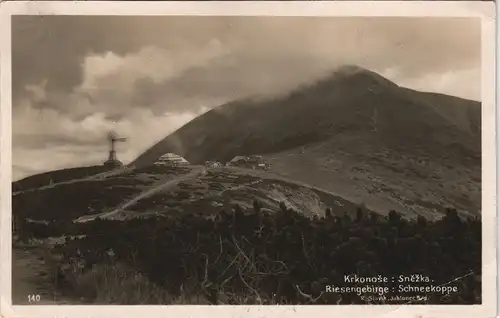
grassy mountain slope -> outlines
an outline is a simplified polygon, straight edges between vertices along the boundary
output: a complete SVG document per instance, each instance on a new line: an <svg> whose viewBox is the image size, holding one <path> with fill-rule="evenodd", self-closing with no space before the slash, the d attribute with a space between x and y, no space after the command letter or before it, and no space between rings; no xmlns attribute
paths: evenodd
<svg viewBox="0 0 500 318"><path fill-rule="evenodd" d="M203 173L192 174L200 166L174 167L163 167L149 166L100 179L88 180L77 180L71 183L64 183L50 187L16 194L13 198L13 214L20 219L55 221L65 221L76 220L84 216L101 215L101 218L118 219L152 216L172 216L180 214L203 214L210 216L222 210L230 210L235 203L243 207L252 207L253 200L257 199L269 210L278 210L281 202L294 209L307 211L312 214L323 215L327 207L333 207L333 213L341 215L345 212L355 212L355 205L331 194L296 183L249 170L224 168L206 170L202 167ZM172 184L167 188L163 186L167 184ZM87 219L94 220L95 216Z"/></svg>
<svg viewBox="0 0 500 318"><path fill-rule="evenodd" d="M174 152L186 157L191 163L200 163L206 160L227 161L236 155L265 154L272 159L273 171L304 182L320 184L328 190L337 192L344 197L365 201L378 209L396 208L434 215L441 203L452 206L464 212L480 213L481 129L481 103L440 94L424 93L400 87L377 74L354 66L345 66L321 81L300 88L287 95L268 100L242 100L223 105L195 119L161 141L137 158L131 165L140 167L149 164L166 152ZM352 169L369 171L368 175L358 178ZM384 187L369 185L374 181L366 179L375 179ZM294 154L302 156L304 160L290 160ZM329 163L336 161L337 168L328 167ZM390 192L398 192L395 200ZM374 197L369 191L379 192ZM323 173L327 169L332 173Z"/></svg>
<svg viewBox="0 0 500 318"><path fill-rule="evenodd" d="M104 172L104 167L67 169L30 177L13 183L14 243L35 244L40 239L48 250L44 260L58 259L52 263L54 289L82 297L95 304L366 304L372 302L354 293L343 295L321 291L325 283L345 284L345 275L353 273L368 277L420 274L430 277L436 285L445 285L452 281L460 284L458 293L428 295L421 303L431 304L481 304L481 221L479 217L462 219L451 208L441 220L435 220L444 207L454 207L463 213L479 214L481 197L481 116L479 103L443 95L418 92L400 87L375 73L348 65L321 81L272 100L244 100L224 105L195 119L147 151L127 168ZM262 154L271 164L271 172L236 168L208 168L198 164L206 160L224 161L241 154ZM166 151L183 155L193 164L181 167L159 167L151 164ZM14 278L25 275L13 263ZM409 220L401 216L426 215ZM383 218L370 210L389 214ZM363 201L368 208L358 208Z"/></svg>
<svg viewBox="0 0 500 318"><path fill-rule="evenodd" d="M81 167L64 169L52 171L31 176L19 180L12 183L12 192L24 191L50 185L56 183L74 180L76 179L83 178L95 175L99 173L103 173L109 169L101 165L99 166Z"/></svg>
<svg viewBox="0 0 500 318"><path fill-rule="evenodd" d="M387 146L404 147L406 151L431 150L445 157L447 152L441 149L443 145L457 144L472 155L481 149L477 139L480 131L480 112L479 103L437 94L422 93L402 88L378 75L366 70L361 69L348 74L334 74L320 82L301 88L284 97L264 101L248 100L238 101L221 106L195 119L151 148L136 159L133 164L140 165L152 163L160 155L170 150L184 156L194 164L209 159L227 160L239 154L270 153L317 141L332 139L342 133L373 135L373 129L377 128L377 137Z"/></svg>

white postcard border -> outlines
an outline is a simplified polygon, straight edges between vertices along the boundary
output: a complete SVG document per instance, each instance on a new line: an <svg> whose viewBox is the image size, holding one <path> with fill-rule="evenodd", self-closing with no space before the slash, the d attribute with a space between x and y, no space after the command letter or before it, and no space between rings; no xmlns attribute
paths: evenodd
<svg viewBox="0 0 500 318"><path fill-rule="evenodd" d="M196 1L188 2L144 2L140 1L126 2L76 2L17 1L0 3L0 98L1 102L0 177L2 186L0 190L1 217L0 256L0 307L1 315L7 317L141 317L203 317L207 316L226 317L276 317L286 315L317 317L375 316L380 317L494 317L496 313L497 288L496 232L497 228L496 213L497 175L496 171L495 80L495 6L494 2L468 1L445 2L439 1L352 1L330 2L326 1L308 2L259 2L255 1L241 2ZM11 185L12 169L11 140L11 33L10 16L19 14L42 15L148 15L263 16L358 16L389 17L393 16L416 17L468 17L482 19L482 166L482 208L483 269L482 273L483 305L365 305L345 305L327 306L323 305L301 306L194 306L190 305L164 306L11 306Z"/></svg>

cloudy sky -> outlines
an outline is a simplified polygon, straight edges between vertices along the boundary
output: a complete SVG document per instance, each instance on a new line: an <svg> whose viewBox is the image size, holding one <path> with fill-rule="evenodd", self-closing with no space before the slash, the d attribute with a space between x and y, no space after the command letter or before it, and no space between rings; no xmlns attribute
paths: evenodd
<svg viewBox="0 0 500 318"><path fill-rule="evenodd" d="M100 164L106 159L106 135L111 129L131 139L119 149L119 159L128 162L155 143L196 116L222 103L244 96L281 93L322 76L343 64L355 64L376 71L401 85L420 90L439 92L480 101L480 22L472 18L372 18L306 17L162 17L18 16L13 18L12 48L13 104L13 180L37 173L72 166Z"/></svg>

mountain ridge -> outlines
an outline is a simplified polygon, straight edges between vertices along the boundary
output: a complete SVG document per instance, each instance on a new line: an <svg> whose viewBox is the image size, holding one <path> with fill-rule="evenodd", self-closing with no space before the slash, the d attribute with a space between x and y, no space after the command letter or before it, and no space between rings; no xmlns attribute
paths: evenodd
<svg viewBox="0 0 500 318"><path fill-rule="evenodd" d="M256 154L263 155L273 163L274 171L300 181L321 184L325 189L338 191L351 186L357 194L345 193L347 197L354 196L363 202L367 196L366 192L381 192L371 200L382 202L384 196L394 196L390 193L406 193L403 197L395 196L397 204L383 204L376 209L385 210L389 208L408 209L408 202L421 202L421 212L430 205L424 202L440 201L442 205L453 206L464 212L471 210L476 215L480 210L481 122L481 108L479 102L437 93L421 92L400 86L373 72L357 67L347 66L319 81L305 85L287 94L267 99L249 99L233 101L217 107L193 120L154 145L134 160L130 165L139 167L151 164L164 152L175 152L195 164L200 164L207 160L230 161L234 156ZM334 159L351 170L345 172L331 168L326 163ZM324 176L319 175L313 180L299 171L324 171ZM396 184L409 181L408 186L421 189L417 191L401 188ZM455 182L465 183L462 190L453 189ZM338 180L339 186L323 180L328 175L331 180ZM295 156L308 158L307 163L303 160L290 160ZM366 171L358 177L361 166Z"/></svg>
<svg viewBox="0 0 500 318"><path fill-rule="evenodd" d="M373 211L385 213L392 209L402 211L408 216L423 215L432 218L443 213L445 207L453 207L462 213L478 215L481 209L481 108L479 102L437 93L420 92L400 86L373 72L354 66L347 66L319 81L305 85L287 94L265 99L249 98L226 103L199 116L155 144L128 165L129 171L150 167L164 153L175 153L185 158L193 165L202 165L206 160L226 162L238 155L260 155L270 163L271 173L335 193L346 200L364 204ZM60 177L48 173L12 183L14 189L36 188L39 183L49 183ZM58 172L63 179L71 178L72 170ZM86 177L93 172L84 169L76 174Z"/></svg>
<svg viewBox="0 0 500 318"><path fill-rule="evenodd" d="M418 99L429 99L429 95L436 99L447 99L448 95L417 92L413 90L402 88L377 74L357 67L347 66L350 71L348 75L337 76L333 75L314 83L298 88L284 97L264 100L253 100L249 99L239 100L227 103L213 109L203 115L196 118L171 134L172 138L167 137L136 158L131 164L140 166L145 162L154 160L157 155L161 155L163 147L172 147L172 151L184 156L191 162L200 163L205 160L214 159L224 161L229 160L238 153L233 152L229 154L213 158L206 156L199 156L184 150L183 139L192 139L196 134L209 136L196 140L196 145L201 145L211 138L215 138L213 126L222 125L224 129L239 133L238 128L243 122L248 128L248 132L259 128L259 124L255 122L248 123L248 116L257 107L262 113L258 119L272 122L276 125L293 119L297 124L297 116L302 116L307 109L301 105L293 105L294 100L303 99L305 94L310 96L339 95L332 98L349 99L346 107L341 107L345 101L334 100L337 105L325 105L330 107L316 107L316 117L311 119L320 124L324 118L328 116L330 110L345 111L353 111L345 108L350 106L360 108L356 103L357 96L349 96L349 92L343 95L341 90L347 90L354 86L357 94L373 94L369 97L372 101L377 98L383 99L385 94L392 94L387 98L398 98L402 104L407 103L407 94L417 94ZM314 133L310 131L306 134L310 137L309 141L318 141L323 137L317 129ZM467 100L456 97L451 97L454 103L464 103L469 104ZM225 141L232 142L230 136L225 136L220 139L221 143ZM279 107L288 106L286 115ZM421 109L421 111L436 111L427 105L427 109ZM196 125L199 126L191 132L185 131ZM361 107L366 107L366 97L365 101L361 101ZM342 129L343 123L337 122L338 128ZM475 131L480 131L480 123L476 126ZM268 152L265 148L256 152ZM381 80L384 84L391 83L392 85L380 85ZM478 117L480 122L480 110L478 106ZM397 108L393 107L390 111L394 112ZM427 100L427 104L435 102ZM239 113L245 113L237 118ZM259 116L253 112L254 117ZM294 118L294 113L299 113ZM352 122L355 118L349 118ZM274 130L267 133L275 133ZM275 109L269 110L270 106ZM251 134L247 137L251 139ZM318 103L326 103L322 101Z"/></svg>

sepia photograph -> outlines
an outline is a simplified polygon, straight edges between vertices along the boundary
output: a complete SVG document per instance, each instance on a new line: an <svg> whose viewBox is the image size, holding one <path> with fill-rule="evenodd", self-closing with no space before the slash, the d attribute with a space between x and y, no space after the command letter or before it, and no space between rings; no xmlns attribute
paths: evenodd
<svg viewBox="0 0 500 318"><path fill-rule="evenodd" d="M393 305L472 305L455 313L474 307L479 318L495 310L495 172L494 9L486 3L448 3L428 16L417 14L432 7L415 2L405 10L389 4L367 7L365 2L346 4L310 5L311 12L301 3L279 9L275 4L240 5L230 9L228 5L145 3L143 8L130 3L105 10L92 2L72 7L58 3L10 7L8 37L2 41L2 162L2 272L11 277L2 280L2 297L9 293L10 305L20 308L69 305L96 309L95 305L199 305L241 308L259 304L265 308L315 307L334 312L338 308L387 308Z"/></svg>

